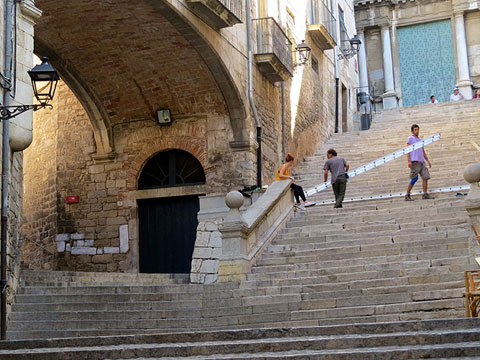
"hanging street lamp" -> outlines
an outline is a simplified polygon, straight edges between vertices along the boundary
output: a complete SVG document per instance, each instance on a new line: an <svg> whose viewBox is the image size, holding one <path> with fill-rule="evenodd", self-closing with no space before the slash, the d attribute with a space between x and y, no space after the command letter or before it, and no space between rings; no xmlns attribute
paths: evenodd
<svg viewBox="0 0 480 360"><path fill-rule="evenodd" d="M53 99L59 78L59 75L49 63L47 58L43 56L41 64L37 65L31 70L28 73L31 79L35 98L38 100L39 104L27 105L18 105L6 106L0 105L0 121L10 119L20 114L29 110L37 111L42 108L48 107L52 108L52 104L49 104Z"/></svg>
<svg viewBox="0 0 480 360"><path fill-rule="evenodd" d="M310 57L311 52L311 48L305 43L305 40L302 40L302 43L297 45L296 47L296 51L298 54L298 61L296 62L296 66L300 65L304 65L307 64Z"/></svg>

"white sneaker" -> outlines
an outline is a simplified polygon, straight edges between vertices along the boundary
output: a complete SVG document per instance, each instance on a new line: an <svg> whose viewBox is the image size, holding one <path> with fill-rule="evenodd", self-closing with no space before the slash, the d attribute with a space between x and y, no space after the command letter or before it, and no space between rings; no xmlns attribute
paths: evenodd
<svg viewBox="0 0 480 360"><path fill-rule="evenodd" d="M316 205L316 202L306 202L304 205L304 207L311 207Z"/></svg>

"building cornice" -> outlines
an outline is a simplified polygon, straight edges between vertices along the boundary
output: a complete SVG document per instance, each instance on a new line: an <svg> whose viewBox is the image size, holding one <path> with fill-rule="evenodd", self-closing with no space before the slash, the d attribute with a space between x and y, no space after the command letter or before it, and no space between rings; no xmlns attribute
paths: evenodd
<svg viewBox="0 0 480 360"><path fill-rule="evenodd" d="M30 0L20 0L19 3L20 9L22 14L25 18L29 19L33 22L37 19L41 17L42 13L40 9L36 7L34 1Z"/></svg>

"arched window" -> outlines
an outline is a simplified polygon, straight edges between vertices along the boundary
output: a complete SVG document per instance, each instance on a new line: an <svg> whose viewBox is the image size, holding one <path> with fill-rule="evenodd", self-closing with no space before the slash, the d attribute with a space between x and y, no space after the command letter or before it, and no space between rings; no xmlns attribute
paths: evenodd
<svg viewBox="0 0 480 360"><path fill-rule="evenodd" d="M138 189L148 189L179 186L205 184L205 175L201 163L193 156L187 152L182 150L167 150L159 153L152 157L145 165L140 175L138 182Z"/></svg>

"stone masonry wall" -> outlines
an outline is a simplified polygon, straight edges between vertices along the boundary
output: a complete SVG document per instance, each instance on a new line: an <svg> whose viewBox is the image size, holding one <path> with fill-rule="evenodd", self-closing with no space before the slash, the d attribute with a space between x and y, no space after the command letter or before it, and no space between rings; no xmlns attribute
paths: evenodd
<svg viewBox="0 0 480 360"><path fill-rule="evenodd" d="M470 73L471 79L476 86L480 88L480 39L478 35L478 32L480 28L480 12L476 12L465 14L465 24L467 41L468 51L468 57L470 69Z"/></svg>
<svg viewBox="0 0 480 360"><path fill-rule="evenodd" d="M157 152L168 149L181 149L189 152L202 163L207 179L207 193L224 193L232 188L241 187L247 173L256 171L251 165L254 160L254 153L250 159L243 157L243 164L235 159L237 153L232 153L228 144L228 118L223 115L197 115L176 117L172 126L161 127L149 119L126 122L113 127L117 157L112 161L95 163L89 155L95 151L92 127L84 110L66 85L62 83L59 87L53 113L38 114L35 125L36 142L25 152L27 160L25 205L28 209L24 221L24 231L42 247L30 244L26 252L25 261L32 268L48 268L90 271L135 271L135 258L129 250L130 231L136 231L135 225L129 230L129 224L136 219L136 209L130 201L125 201L131 192L137 191L137 179L145 163ZM79 203L66 204L66 196L79 196ZM45 199L50 202L42 204Z"/></svg>
<svg viewBox="0 0 480 360"><path fill-rule="evenodd" d="M27 237L22 249L22 262L31 266L35 265L46 269L55 268L55 260L54 255L56 251L55 244L49 241L55 237L57 232L57 207L56 160L57 137L52 135L58 133L57 119L56 112L46 110L38 113L34 119L35 135L31 146L24 153L24 171L23 175L25 194L23 201L23 232ZM56 99L53 104L56 109L59 103ZM63 93L59 88L59 94ZM39 246L36 244L44 244Z"/></svg>
<svg viewBox="0 0 480 360"><path fill-rule="evenodd" d="M53 111L58 129L33 131L42 135L43 147L52 144L55 168L43 169L50 179L35 194L35 187L26 188L26 203L38 201L44 196L55 196L56 214L49 220L31 204L24 228L37 237L44 222L55 225L56 236L42 235L41 245L54 251L55 257L46 261L30 255L32 268L48 267L62 269L108 271L136 271L138 246L132 239L138 239L136 200L151 193L137 190L138 177L145 163L158 152L169 149L182 149L196 157L203 166L206 176L206 186L194 194L224 194L231 190L256 183L255 122L249 108L245 78L247 70L245 39L245 26L241 24L218 33L207 27L197 18L192 20L219 53L239 89L219 90L216 80L194 48L160 15L139 6L137 16L154 24L164 24L170 36L161 37L147 33L139 34L152 41L147 48L142 48L142 54L152 59L151 67L142 67L136 84L117 75L131 61L105 64L105 57L112 57L107 44L93 41L91 51L92 61L79 63L74 67L101 103L100 109L109 113L105 122L115 156L112 160L94 161L95 144L92 125L81 105L63 83L59 85L58 102ZM282 144L285 140L285 151L295 153L298 162L311 154L334 132L335 92L333 51L323 52L313 46L313 52L319 67L315 71L310 63L296 68L293 79L285 81L285 116L282 130L281 84L273 84L254 66L253 81L255 102L262 127L262 162L263 184L271 184L276 170L283 160ZM247 118L240 127L249 131L250 149L238 151L229 145L235 138L225 99L237 95L234 90L239 91ZM117 13L109 12L103 21L115 27L119 24L110 17L122 19L123 29L135 29L136 23L126 8L120 8ZM172 109L173 124L167 126L157 126L153 111L159 107ZM66 40L54 48L74 64L79 55L75 46L66 46ZM172 41L178 49L178 54L166 56L160 67L157 52L170 47ZM63 35L81 46L84 32L74 32L75 24ZM79 196L79 203L66 204L66 196ZM121 228L128 234L128 249L122 241ZM91 78L100 65L104 71L100 76ZM43 27L44 38L53 27ZM154 197L173 196L165 193L155 193ZM47 3L54 12L59 4ZM28 151L37 152L36 144ZM59 16L65 21L64 12L60 11ZM44 126L39 120L35 126ZM124 34L127 38L135 32Z"/></svg>

